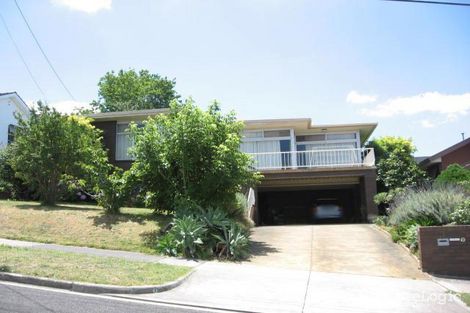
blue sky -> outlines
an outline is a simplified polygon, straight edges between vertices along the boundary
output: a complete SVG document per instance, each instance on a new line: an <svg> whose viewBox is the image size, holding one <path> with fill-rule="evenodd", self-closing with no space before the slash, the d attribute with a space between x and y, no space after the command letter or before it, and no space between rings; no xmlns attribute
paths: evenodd
<svg viewBox="0 0 470 313"><path fill-rule="evenodd" d="M106 71L124 68L146 69L177 80L176 89L184 97L192 96L202 108L214 99L220 100L224 111L234 109L242 119L302 117L311 117L315 124L359 122L379 122L375 136L396 135L412 137L418 148L418 155L432 154L460 140L462 131L470 137L470 8L435 5L412 4L371 0L306 1L288 0L152 0L145 1L95 0L18 0L36 35L52 62L79 104L89 102L97 97L97 82ZM34 43L12 0L0 1L0 10L26 60L46 95L49 103L63 109L75 105L56 79ZM0 25L0 91L16 90L27 102L43 98L28 75L2 25Z"/></svg>

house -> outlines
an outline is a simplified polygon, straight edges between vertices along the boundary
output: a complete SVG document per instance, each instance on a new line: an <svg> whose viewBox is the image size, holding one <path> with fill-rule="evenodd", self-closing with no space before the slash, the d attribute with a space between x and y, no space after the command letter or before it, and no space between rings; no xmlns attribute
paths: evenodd
<svg viewBox="0 0 470 313"><path fill-rule="evenodd" d="M419 164L426 171L430 177L435 178L444 170L451 164L459 164L464 167L470 169L470 138L467 138L429 157L427 157L420 161Z"/></svg>
<svg viewBox="0 0 470 313"><path fill-rule="evenodd" d="M377 126L375 123L357 124L313 125L310 118L294 119L250 120L244 121L245 125L241 150L253 157L253 167L265 176L255 192L255 210L254 217L255 223L264 225L275 224L310 223L313 205L330 201L343 209L343 222L358 222L370 219L377 215L377 209L373 201L376 190L376 174L374 150L363 146ZM100 113L90 115L94 120L94 125L103 131L104 144L108 149L110 162L125 169L129 168L132 161L127 149L132 145L127 127L131 121L137 122L142 121L148 117L167 112L167 109Z"/></svg>
<svg viewBox="0 0 470 313"><path fill-rule="evenodd" d="M30 112L29 108L26 104L16 92L8 92L6 93L0 93L0 114L1 118L0 123L0 148L3 148L14 140L14 131L17 126L17 121L15 117L15 112L25 117L29 116Z"/></svg>

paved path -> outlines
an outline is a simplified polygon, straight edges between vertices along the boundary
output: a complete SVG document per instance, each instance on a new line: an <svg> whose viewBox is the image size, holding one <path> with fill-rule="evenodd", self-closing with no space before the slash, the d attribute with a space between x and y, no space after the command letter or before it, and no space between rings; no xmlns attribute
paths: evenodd
<svg viewBox="0 0 470 313"><path fill-rule="evenodd" d="M201 262L179 258L174 258L156 255L151 255L142 253L125 251L101 249L84 247L60 245L14 240L0 238L0 245L3 245L15 247L21 247L45 250L51 250L92 255L98 256L123 258L124 259L136 261L153 262L175 265L179 265L191 267L195 267L201 264Z"/></svg>
<svg viewBox="0 0 470 313"><path fill-rule="evenodd" d="M337 224L333 225L303 225L259 227L254 229L252 238L254 242L253 252L254 256L248 263L266 266L306 270L310 269L314 271L323 272L358 274L407 278L424 279L428 277L420 271L418 262L401 247L392 242L388 236L370 224Z"/></svg>

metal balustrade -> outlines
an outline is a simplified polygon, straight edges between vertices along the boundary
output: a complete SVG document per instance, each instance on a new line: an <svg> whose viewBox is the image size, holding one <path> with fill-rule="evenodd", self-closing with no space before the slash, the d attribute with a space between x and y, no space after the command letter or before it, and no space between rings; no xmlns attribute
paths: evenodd
<svg viewBox="0 0 470 313"><path fill-rule="evenodd" d="M252 153L248 153L253 159L254 168L258 170L274 170L285 169L308 168L324 168L347 167L359 167L361 166L370 167L375 165L375 156L373 148L357 148L353 149L333 149L301 151L274 152Z"/></svg>

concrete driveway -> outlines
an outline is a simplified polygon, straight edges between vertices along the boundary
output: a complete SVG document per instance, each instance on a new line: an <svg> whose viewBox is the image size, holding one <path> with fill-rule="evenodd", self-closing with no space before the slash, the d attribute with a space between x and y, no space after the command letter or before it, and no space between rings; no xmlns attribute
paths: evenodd
<svg viewBox="0 0 470 313"><path fill-rule="evenodd" d="M420 279L428 277L418 269L418 262L401 247L393 243L387 235L370 224L336 224L334 225L303 225L258 227L253 230L253 258L248 262L260 265L323 272L343 273Z"/></svg>
<svg viewBox="0 0 470 313"><path fill-rule="evenodd" d="M221 262L207 262L199 266L194 274L181 286L167 292L148 295L133 296L150 301L173 303L185 303L198 306L253 312L362 312L380 312L401 313L420 312L433 313L468 312L464 305L447 292L445 288L429 279L419 271L417 261L400 247L392 243L388 236L370 225L357 225L325 225L258 227L253 230L253 256L251 260L239 263Z"/></svg>

